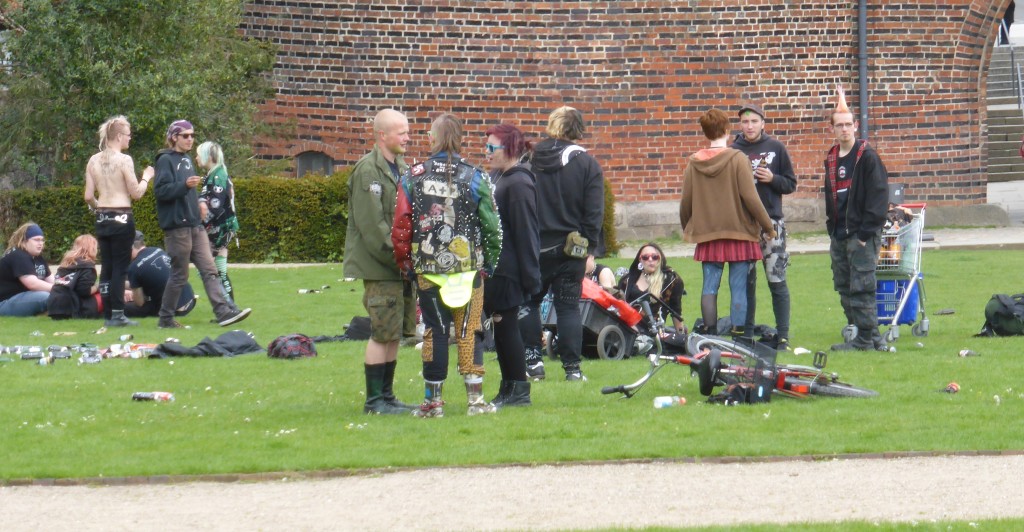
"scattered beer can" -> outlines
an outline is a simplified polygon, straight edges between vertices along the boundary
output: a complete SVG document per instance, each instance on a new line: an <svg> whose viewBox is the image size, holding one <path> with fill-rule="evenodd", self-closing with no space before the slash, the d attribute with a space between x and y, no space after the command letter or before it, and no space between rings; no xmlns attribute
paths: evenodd
<svg viewBox="0 0 1024 532"><path fill-rule="evenodd" d="M968 349L964 349L960 351L959 350L958 356L960 357L964 357L977 356L977 353L975 351Z"/></svg>
<svg viewBox="0 0 1024 532"><path fill-rule="evenodd" d="M55 362L55 357L51 355L47 355L49 356L44 356L40 357L38 361L38 365L51 365Z"/></svg>
<svg viewBox="0 0 1024 532"><path fill-rule="evenodd" d="M145 401L168 402L176 400L172 392L135 392L132 396L132 400L137 401Z"/></svg>
<svg viewBox="0 0 1024 532"><path fill-rule="evenodd" d="M960 388L960 386L955 382L950 382L945 388L943 391L947 393L954 394L959 392Z"/></svg>
<svg viewBox="0 0 1024 532"><path fill-rule="evenodd" d="M120 335L119 340L122 342L126 342L130 341L134 338L132 334L131 334Z"/></svg>

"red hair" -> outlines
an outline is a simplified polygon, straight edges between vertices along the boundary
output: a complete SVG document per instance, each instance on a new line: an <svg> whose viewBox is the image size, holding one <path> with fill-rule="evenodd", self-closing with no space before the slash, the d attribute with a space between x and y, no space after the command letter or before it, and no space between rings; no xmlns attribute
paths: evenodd
<svg viewBox="0 0 1024 532"><path fill-rule="evenodd" d="M505 151L505 155L510 159L517 160L524 154L532 150L532 144L527 140L522 132L516 126L509 124L500 124L487 129L486 136L494 136L498 138Z"/></svg>

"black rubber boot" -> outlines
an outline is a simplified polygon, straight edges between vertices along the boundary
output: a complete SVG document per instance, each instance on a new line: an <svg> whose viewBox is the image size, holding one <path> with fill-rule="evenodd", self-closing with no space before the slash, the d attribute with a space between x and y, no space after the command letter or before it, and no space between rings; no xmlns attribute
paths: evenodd
<svg viewBox="0 0 1024 532"><path fill-rule="evenodd" d="M506 399L503 404L499 405L499 408L512 407L531 406L532 403L530 395L531 391L531 383L528 381L508 381L509 385L508 394Z"/></svg>
<svg viewBox="0 0 1024 532"><path fill-rule="evenodd" d="M395 373L397 365L397 361L391 361L384 364L384 371L382 391L382 397L386 403L394 407L405 409L410 412L417 406L405 403L397 399L393 392L393 388Z"/></svg>
<svg viewBox="0 0 1024 532"><path fill-rule="evenodd" d="M499 385L499 389L497 395L490 402L497 407L502 407L505 402L508 398L509 392L512 382L508 380L502 379Z"/></svg>
<svg viewBox="0 0 1024 532"><path fill-rule="evenodd" d="M385 364L364 364L364 368L366 379L366 401L364 405L364 414L407 414L412 410L409 408L402 408L390 405L384 398L383 392L385 369Z"/></svg>

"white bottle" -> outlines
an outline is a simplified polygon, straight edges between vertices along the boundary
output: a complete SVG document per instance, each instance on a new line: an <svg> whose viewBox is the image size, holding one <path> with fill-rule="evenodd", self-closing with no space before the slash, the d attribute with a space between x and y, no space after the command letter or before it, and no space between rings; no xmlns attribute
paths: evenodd
<svg viewBox="0 0 1024 532"><path fill-rule="evenodd" d="M660 396L654 398L653 403L654 408L659 409L685 405L686 401L685 397L677 396Z"/></svg>

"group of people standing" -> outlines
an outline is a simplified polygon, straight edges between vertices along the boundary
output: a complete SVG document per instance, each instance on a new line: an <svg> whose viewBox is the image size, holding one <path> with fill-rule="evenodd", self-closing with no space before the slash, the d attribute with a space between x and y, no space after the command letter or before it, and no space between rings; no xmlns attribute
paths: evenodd
<svg viewBox="0 0 1024 532"><path fill-rule="evenodd" d="M545 378L539 305L549 293L557 316L559 335L556 351L568 381L586 381L581 368L582 330L579 301L585 275L611 290L614 276L594 263L593 250L599 245L604 214L604 179L599 163L577 142L584 134L584 121L579 110L562 106L550 114L546 138L534 146L510 123L487 128L483 144L490 175L463 159L463 132L461 119L447 112L432 120L429 132L431 156L410 168L403 159L410 138L409 119L391 108L379 112L374 121L375 147L356 164L350 179L350 212L344 266L345 276L364 280L364 305L370 316L372 333L365 355L366 395L364 413L442 417L450 342L457 345L459 371L466 385L468 415L491 413L502 407L530 405L530 382ZM740 133L730 140L731 120L722 110L710 109L698 120L709 145L692 155L685 170L679 217L686 239L697 244L694 259L702 263L701 318L696 324L700 331L718 333L718 293L727 262L731 295L729 335L753 341L757 261L763 262L777 328L758 340L777 349L789 349L791 303L787 281L789 259L781 197L796 190L797 179L785 145L765 132L765 112L759 104L749 103L739 108ZM885 167L866 141L856 139L857 124L843 99L830 118L837 138L825 164L826 209L834 283L848 320L858 331L854 338L832 346L833 350L886 349L876 327L874 274L888 193ZM646 292L658 295L677 332L687 332L680 308L684 281L671 269L657 243L642 245L630 268L614 289L628 301ZM393 391L399 341L414 332L417 299L426 329L422 351L425 392L419 407L399 401ZM497 396L487 402L483 397L482 327L493 327L501 378Z"/></svg>
<svg viewBox="0 0 1024 532"><path fill-rule="evenodd" d="M29 316L47 312L54 318L94 318L103 315L105 327L137 326L129 317L147 315L156 307L159 328L182 328L174 317L191 311L194 301L188 281L189 262L196 264L219 325L228 326L249 316L251 309L239 309L233 301L233 294L227 272L227 247L238 228L234 207L234 192L219 144L204 142L198 149L198 164L208 172L205 178L198 176L189 154L196 136L192 124L182 119L172 123L166 132L166 148L157 154L154 166L144 168L141 179L136 176L133 159L125 153L132 139L131 125L124 116L116 116L104 122L98 129L100 151L89 159L86 169L84 199L95 216L95 235L80 235L53 276L41 255L45 242L41 227L29 221L12 234L7 250L0 260L0 315ZM132 203L143 197L152 181L156 197L158 222L164 233L165 250L145 248L143 237L136 229ZM103 259L98 281L95 286L97 257ZM130 275L134 260L139 261L134 275ZM162 279L162 293L156 292ZM182 299L185 294L192 304Z"/></svg>
<svg viewBox="0 0 1024 532"><path fill-rule="evenodd" d="M468 415L492 413L499 408L531 405L530 380L544 377L540 360L541 332L539 305L549 289L554 292L560 332L559 353L567 381L585 381L580 365L582 334L579 300L588 255L599 243L604 203L604 180L599 164L576 142L584 134L583 114L568 106L550 113L547 138L534 147L514 124L498 124L486 130L484 145L489 174L465 161L462 120L447 112L433 119L428 133L431 155L425 162L408 167L402 158L409 141L409 119L391 108L379 112L374 121L375 147L354 166L350 179L350 212L344 264L345 276L364 280L364 305L370 317L372 334L365 355L366 391L364 412L374 414L412 414L422 417L443 417L450 341L457 345L458 367L466 388ZM413 329L417 299L425 328L423 347L424 398L419 407L403 403L394 396L393 386L399 341ZM498 393L490 402L482 397L483 371L482 327L493 327L501 377Z"/></svg>

